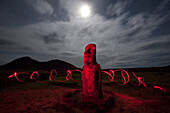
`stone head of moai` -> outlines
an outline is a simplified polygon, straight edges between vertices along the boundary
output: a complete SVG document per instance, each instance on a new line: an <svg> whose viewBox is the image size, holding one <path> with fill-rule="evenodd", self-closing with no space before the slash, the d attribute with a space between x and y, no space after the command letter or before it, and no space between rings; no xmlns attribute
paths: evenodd
<svg viewBox="0 0 170 113"><path fill-rule="evenodd" d="M92 63L96 63L96 45L94 44L89 44L85 47L84 58L84 64L87 64L88 65Z"/></svg>
<svg viewBox="0 0 170 113"><path fill-rule="evenodd" d="M82 82L83 82L82 88L83 96L85 97L89 97L87 98L91 97L97 99L95 98L100 98L102 94L101 87L101 69L99 64L97 63L96 58L96 45L94 44L88 44L85 48L84 56L84 60L83 63L84 61L83 71L83 75L82 79L83 78Z"/></svg>

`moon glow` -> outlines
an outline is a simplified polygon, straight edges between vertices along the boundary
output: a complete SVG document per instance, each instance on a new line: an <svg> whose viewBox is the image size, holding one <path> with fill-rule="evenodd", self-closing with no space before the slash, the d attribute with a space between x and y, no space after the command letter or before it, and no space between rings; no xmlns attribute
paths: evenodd
<svg viewBox="0 0 170 113"><path fill-rule="evenodd" d="M87 5L82 5L80 8L80 13L81 17L86 18L90 16L91 10L89 6Z"/></svg>

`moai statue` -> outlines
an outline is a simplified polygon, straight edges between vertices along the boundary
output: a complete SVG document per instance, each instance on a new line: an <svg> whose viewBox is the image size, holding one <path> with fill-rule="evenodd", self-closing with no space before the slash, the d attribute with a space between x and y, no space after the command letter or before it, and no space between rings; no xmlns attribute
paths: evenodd
<svg viewBox="0 0 170 113"><path fill-rule="evenodd" d="M84 58L83 64L84 62L83 71L83 75L82 80L83 84L82 87L83 97L85 97L87 99L91 97L91 98L96 99L100 98L102 97L101 82L101 70L100 66L96 61L96 45L94 44L89 44L85 47Z"/></svg>

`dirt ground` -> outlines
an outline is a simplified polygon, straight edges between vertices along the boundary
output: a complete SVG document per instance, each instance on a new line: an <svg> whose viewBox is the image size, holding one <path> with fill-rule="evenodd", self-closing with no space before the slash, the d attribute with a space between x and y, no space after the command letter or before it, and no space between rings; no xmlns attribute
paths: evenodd
<svg viewBox="0 0 170 113"><path fill-rule="evenodd" d="M85 108L83 109L78 105L73 106L73 105L66 103L62 100L64 94L75 91L75 89L62 88L60 89L38 89L25 91L11 92L1 92L0 97L1 95L0 102L0 112L3 113L67 113L88 113L94 111L89 108ZM125 95L125 94L114 93L114 101L108 103L107 111L104 112L123 113L169 113L170 111L170 95L161 93L161 91L150 88L144 89L142 88L138 90L133 92L129 92L129 93ZM96 111L94 112L98 112L100 111ZM111 106L108 105L111 104Z"/></svg>

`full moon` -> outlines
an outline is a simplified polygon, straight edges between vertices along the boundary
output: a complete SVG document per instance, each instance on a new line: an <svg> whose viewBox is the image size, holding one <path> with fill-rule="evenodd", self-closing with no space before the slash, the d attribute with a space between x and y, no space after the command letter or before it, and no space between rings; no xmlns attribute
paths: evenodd
<svg viewBox="0 0 170 113"><path fill-rule="evenodd" d="M86 18L90 16L91 11L89 6L87 5L82 5L80 8L80 13L81 17Z"/></svg>

